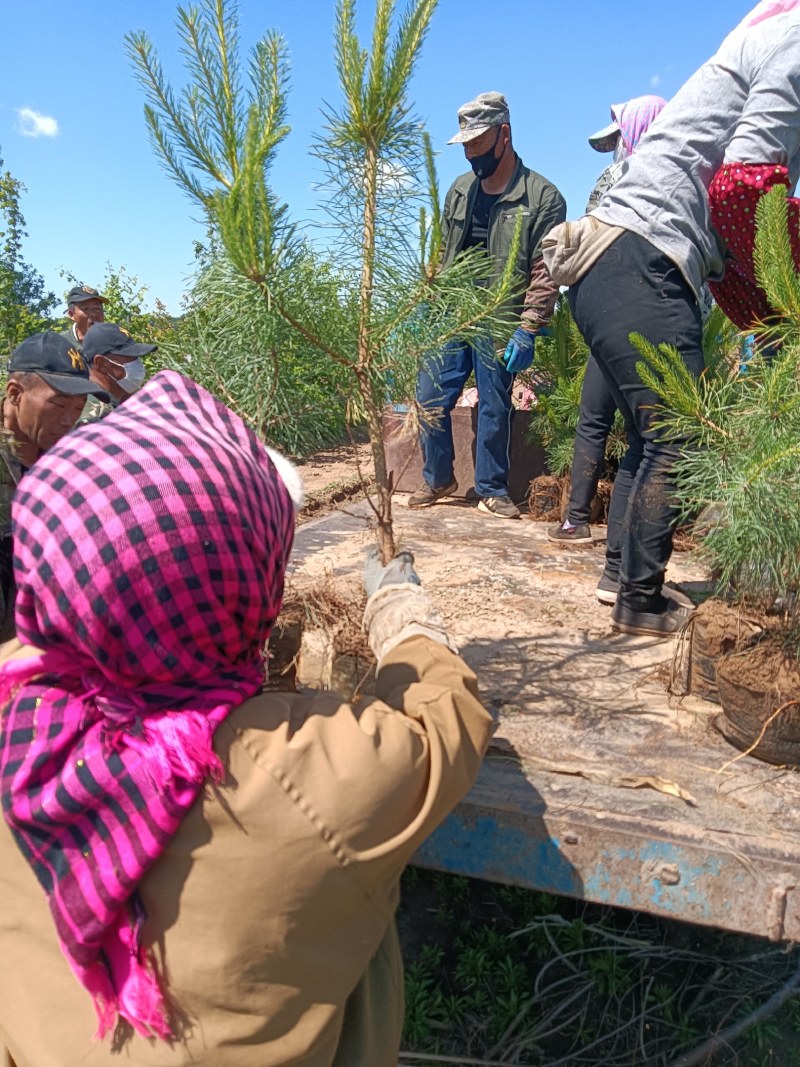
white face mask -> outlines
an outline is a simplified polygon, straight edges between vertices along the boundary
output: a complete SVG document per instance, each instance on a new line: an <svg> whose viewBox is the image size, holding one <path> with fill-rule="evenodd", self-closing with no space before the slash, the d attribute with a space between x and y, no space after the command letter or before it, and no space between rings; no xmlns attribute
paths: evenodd
<svg viewBox="0 0 800 1067"><path fill-rule="evenodd" d="M126 364L119 363L107 356L108 361L117 367L123 369L124 373L123 377L117 380L116 384L127 394L131 394L138 390L143 384L146 376L146 368L141 358L137 358Z"/></svg>
<svg viewBox="0 0 800 1067"><path fill-rule="evenodd" d="M630 154L623 142L622 136L619 136L614 149L613 158L613 162L616 163L620 162L628 158Z"/></svg>

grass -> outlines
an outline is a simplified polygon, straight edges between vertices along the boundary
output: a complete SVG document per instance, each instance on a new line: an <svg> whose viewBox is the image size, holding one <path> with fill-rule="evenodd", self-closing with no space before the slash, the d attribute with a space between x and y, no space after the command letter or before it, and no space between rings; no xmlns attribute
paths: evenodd
<svg viewBox="0 0 800 1067"><path fill-rule="evenodd" d="M441 1063L492 1063L574 1067L585 1064L655 1067L673 1065L710 1037L750 1015L791 978L798 968L798 954L793 947L552 896L528 890L410 868L405 874L398 922L406 960L406 1016L401 1063L423 1067ZM800 1067L800 996L794 995L774 1013L761 1019L740 1037L698 1062L731 1067Z"/></svg>

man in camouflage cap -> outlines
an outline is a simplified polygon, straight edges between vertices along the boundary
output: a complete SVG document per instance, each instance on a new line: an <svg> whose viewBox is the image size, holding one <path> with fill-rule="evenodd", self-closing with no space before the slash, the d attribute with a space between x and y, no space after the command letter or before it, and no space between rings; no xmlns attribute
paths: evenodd
<svg viewBox="0 0 800 1067"><path fill-rule="evenodd" d="M101 295L98 290L88 285L75 285L66 296L67 309L66 314L72 321L65 334L69 341L80 351L84 337L92 324L104 321L107 298Z"/></svg>
<svg viewBox="0 0 800 1067"><path fill-rule="evenodd" d="M483 337L471 343L453 342L422 368L417 385L417 400L432 413L421 432L424 485L408 499L411 508L427 507L458 490L453 474L454 451L449 416L470 374L474 371L479 395L475 471L475 487L480 512L499 518L519 518L519 511L508 495L508 480L511 395L514 374L532 365L535 336L551 318L559 288L551 279L542 261L541 242L547 232L566 217L566 203L554 184L524 165L512 146L509 106L503 94L489 91L458 109L459 132L448 143L462 145L471 170L457 178L446 195L442 221L443 267L448 267L463 250L478 246L487 250L493 265L488 285L500 278L510 254L518 221L522 223L516 265L522 284L508 311L517 324L509 337Z"/></svg>

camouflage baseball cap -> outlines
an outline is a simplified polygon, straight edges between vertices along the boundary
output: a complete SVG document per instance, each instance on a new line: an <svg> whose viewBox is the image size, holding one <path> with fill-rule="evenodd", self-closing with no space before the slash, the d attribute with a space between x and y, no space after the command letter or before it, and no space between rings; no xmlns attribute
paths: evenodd
<svg viewBox="0 0 800 1067"><path fill-rule="evenodd" d="M89 300L98 300L105 304L109 300L92 287L87 285L76 285L68 293L66 299L67 306Z"/></svg>
<svg viewBox="0 0 800 1067"><path fill-rule="evenodd" d="M497 92L481 93L473 100L461 106L458 111L459 132L446 143L455 144L468 142L480 136L492 127L510 123L510 118L508 104L504 95Z"/></svg>

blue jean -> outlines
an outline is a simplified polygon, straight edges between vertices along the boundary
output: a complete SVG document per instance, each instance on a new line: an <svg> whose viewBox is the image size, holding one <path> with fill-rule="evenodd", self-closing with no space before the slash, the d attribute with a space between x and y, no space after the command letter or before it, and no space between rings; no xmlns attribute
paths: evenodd
<svg viewBox="0 0 800 1067"><path fill-rule="evenodd" d="M676 347L689 373L699 375L703 368L701 312L696 298L675 264L646 240L629 231L619 237L568 294L573 315L594 356L624 420L628 438L628 449L616 475L609 514L606 566L607 576L620 579L620 603L636 611L662 611L666 604L661 592L678 512L675 490L674 466L687 442L670 438L659 424L661 399L642 383L636 365L644 359L628 338L635 331L655 344L665 342Z"/></svg>
<svg viewBox="0 0 800 1067"><path fill-rule="evenodd" d="M419 374L417 385L417 401L431 416L431 422L422 423L421 442L424 457L423 476L426 484L437 490L448 485L453 477L454 453L451 419L451 412L470 374L474 369L479 399L477 425L475 471L475 491L480 498L503 496L508 494L509 446L513 376L496 359L492 342L487 337L471 344L449 343L439 355L428 359Z"/></svg>

